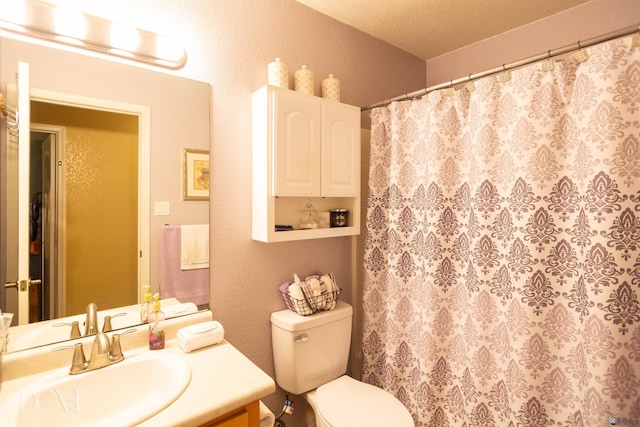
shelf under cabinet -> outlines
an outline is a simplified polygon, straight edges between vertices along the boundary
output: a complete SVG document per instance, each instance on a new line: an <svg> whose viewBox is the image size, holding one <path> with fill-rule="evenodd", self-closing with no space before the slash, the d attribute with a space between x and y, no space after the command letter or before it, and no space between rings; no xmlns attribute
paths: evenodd
<svg viewBox="0 0 640 427"><path fill-rule="evenodd" d="M287 231L282 231L274 232L273 239L269 241L271 242L294 241L299 240L313 239L333 237L337 237L350 236L360 234L353 226L349 226L345 227L341 227L325 228Z"/></svg>

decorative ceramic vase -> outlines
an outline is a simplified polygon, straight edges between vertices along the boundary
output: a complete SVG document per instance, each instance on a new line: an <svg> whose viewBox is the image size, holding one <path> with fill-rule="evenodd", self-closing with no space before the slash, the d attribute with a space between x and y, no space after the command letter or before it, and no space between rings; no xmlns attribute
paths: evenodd
<svg viewBox="0 0 640 427"><path fill-rule="evenodd" d="M328 78L324 79L322 82L322 96L323 98L338 102L340 101L340 81L333 76L331 73Z"/></svg>
<svg viewBox="0 0 640 427"><path fill-rule="evenodd" d="M300 69L295 72L294 77L294 87L295 91L306 94L313 95L314 93L314 75L311 70L307 69L306 65L302 65Z"/></svg>
<svg viewBox="0 0 640 427"><path fill-rule="evenodd" d="M275 61L268 64L268 83L269 85L281 87L287 89L289 88L288 79L288 68L286 64L279 59L281 58L276 58Z"/></svg>

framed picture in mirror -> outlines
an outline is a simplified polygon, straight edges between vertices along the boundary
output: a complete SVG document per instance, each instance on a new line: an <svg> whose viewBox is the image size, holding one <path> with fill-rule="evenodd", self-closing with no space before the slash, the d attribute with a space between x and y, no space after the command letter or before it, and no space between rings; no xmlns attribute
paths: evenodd
<svg viewBox="0 0 640 427"><path fill-rule="evenodd" d="M183 151L183 200L209 200L210 171L209 150L189 149L185 148Z"/></svg>

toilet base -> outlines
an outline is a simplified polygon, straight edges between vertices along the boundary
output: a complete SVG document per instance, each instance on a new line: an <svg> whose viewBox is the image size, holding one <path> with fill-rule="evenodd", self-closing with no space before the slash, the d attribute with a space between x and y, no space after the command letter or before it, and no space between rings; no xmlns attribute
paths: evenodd
<svg viewBox="0 0 640 427"><path fill-rule="evenodd" d="M302 396L305 400L307 404L307 408L305 412L305 421L307 427L331 427L326 424L317 410L317 401L316 388L303 394Z"/></svg>
<svg viewBox="0 0 640 427"><path fill-rule="evenodd" d="M314 410L309 406L311 405L307 405L307 408L305 412L305 426L308 427L317 427L315 415Z"/></svg>

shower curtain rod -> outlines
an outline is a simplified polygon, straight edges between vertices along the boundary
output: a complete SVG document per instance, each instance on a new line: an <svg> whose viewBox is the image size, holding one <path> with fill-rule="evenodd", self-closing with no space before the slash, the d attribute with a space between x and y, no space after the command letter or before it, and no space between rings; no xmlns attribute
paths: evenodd
<svg viewBox="0 0 640 427"><path fill-rule="evenodd" d="M499 73L564 54L610 40L632 34L636 32L640 31L640 24L598 36L559 48L542 53L497 67L491 69L480 73L473 73L463 77L422 89L362 107L362 111L367 111L379 107L386 106L394 102L415 99L436 90L448 88L458 84Z"/></svg>

